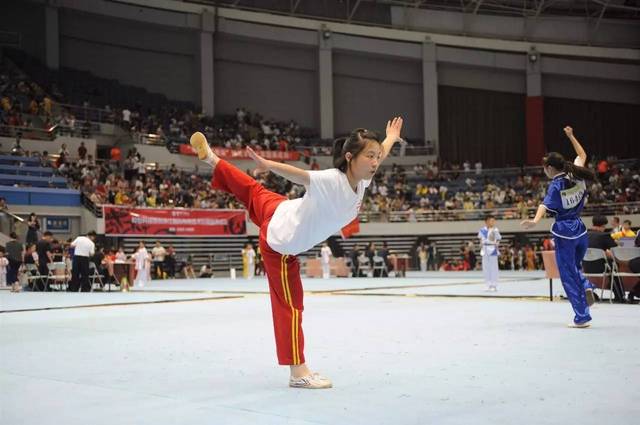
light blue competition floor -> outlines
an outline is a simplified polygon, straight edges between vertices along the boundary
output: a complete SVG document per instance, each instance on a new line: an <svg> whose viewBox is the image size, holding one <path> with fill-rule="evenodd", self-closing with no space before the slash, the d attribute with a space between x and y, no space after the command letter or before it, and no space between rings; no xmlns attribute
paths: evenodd
<svg viewBox="0 0 640 425"><path fill-rule="evenodd" d="M498 293L486 293L479 273L411 273L407 278L303 280L306 291L304 325L308 365L334 380L334 389L313 391L288 388L288 369L277 366L266 280L260 277L252 281L223 279L154 281L143 290L130 293L12 293L0 291L0 425L171 424L505 424L638 424L640 418L640 306L599 303L592 309L593 327L582 331L565 327L573 318L569 303L559 298L548 302L549 284L540 273L503 273ZM554 294L562 295L561 283L554 281Z"/></svg>

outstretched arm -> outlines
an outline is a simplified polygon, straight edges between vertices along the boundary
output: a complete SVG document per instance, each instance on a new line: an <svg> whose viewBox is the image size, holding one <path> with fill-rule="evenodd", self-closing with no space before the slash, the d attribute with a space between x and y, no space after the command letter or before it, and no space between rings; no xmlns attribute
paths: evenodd
<svg viewBox="0 0 640 425"><path fill-rule="evenodd" d="M290 165L269 160L263 158L250 148L246 147L247 151L250 157L255 161L257 166L253 173L258 173L268 171L274 172L275 174L279 175L296 184L303 185L307 187L310 185L310 177L308 171Z"/></svg>
<svg viewBox="0 0 640 425"><path fill-rule="evenodd" d="M579 142L576 138L573 133L573 129L568 126L563 129L565 133L571 142L574 149L577 155L577 157L573 164L580 166L584 166L587 159L587 155L585 151Z"/></svg>
<svg viewBox="0 0 640 425"><path fill-rule="evenodd" d="M382 153L380 161L381 163L387 157L396 142L400 140L400 135L403 123L403 117L396 117L387 123L386 132L386 136L382 144Z"/></svg>
<svg viewBox="0 0 640 425"><path fill-rule="evenodd" d="M529 229L535 227L539 221L543 218L547 210L547 209L544 204L541 204L538 208L535 217L531 220L523 220L520 225L526 229Z"/></svg>

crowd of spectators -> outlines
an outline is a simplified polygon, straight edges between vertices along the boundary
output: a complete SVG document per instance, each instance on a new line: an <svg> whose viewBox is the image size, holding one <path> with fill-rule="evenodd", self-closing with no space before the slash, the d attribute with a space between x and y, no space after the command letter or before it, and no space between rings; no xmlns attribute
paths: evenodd
<svg viewBox="0 0 640 425"><path fill-rule="evenodd" d="M407 213L409 221L416 221L419 214L434 211L468 211L502 209L508 209L503 218L519 218L527 216L531 208L537 207L545 196L548 180L543 174L541 169L527 171L517 170L509 174L482 170L481 162L473 169L465 166L461 168L455 164L446 164L442 167L428 162L425 166L416 164L410 172L397 164L378 173L370 187L370 196L366 198L363 204L363 212L385 215L391 212L403 211ZM612 159L593 160L590 166L598 171L598 180L588 183L589 204L620 203L640 202L640 161L618 163Z"/></svg>
<svg viewBox="0 0 640 425"><path fill-rule="evenodd" d="M424 167L417 164L410 173L397 164L380 170L370 188L370 193L363 202L362 213L377 213L383 220L390 212L406 212L408 221L415 221L420 214L436 211L450 211L463 212L499 209L506 211L501 218L524 218L542 201L548 181L537 171L495 175L488 171L450 171L429 163ZM120 160L115 159L96 162L82 142L76 153L71 154L65 145L57 152L25 152L17 142L13 147L13 153L40 157L42 166L52 166L58 174L67 178L69 187L80 190L96 205L107 204L158 207L215 208L242 208L231 195L211 189L210 175L197 169L181 170L174 165L163 167L148 162L133 148ZM589 204L631 203L640 201L640 170L638 161L617 163L609 160L606 169L601 164L591 164L599 170L597 181L589 183ZM295 185L272 173L255 176L269 189L293 199L304 195L304 187ZM309 168L318 168L317 162L313 161ZM631 204L622 208L638 208Z"/></svg>

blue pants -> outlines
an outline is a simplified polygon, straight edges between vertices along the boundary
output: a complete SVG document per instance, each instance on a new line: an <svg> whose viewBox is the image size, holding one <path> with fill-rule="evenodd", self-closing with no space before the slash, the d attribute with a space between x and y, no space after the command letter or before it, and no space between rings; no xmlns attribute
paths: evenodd
<svg viewBox="0 0 640 425"><path fill-rule="evenodd" d="M555 255L562 284L575 313L574 321L577 325L591 320L589 309L586 299L585 289L593 288L593 285L586 279L582 273L582 261L588 247L588 238L586 234L576 239L567 239L554 237L555 247Z"/></svg>

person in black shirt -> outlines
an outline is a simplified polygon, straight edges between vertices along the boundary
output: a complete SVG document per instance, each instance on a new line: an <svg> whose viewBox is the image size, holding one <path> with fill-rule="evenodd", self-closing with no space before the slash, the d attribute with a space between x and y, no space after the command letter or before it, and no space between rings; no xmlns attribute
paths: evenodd
<svg viewBox="0 0 640 425"><path fill-rule="evenodd" d="M52 237L52 233L47 230L44 234L42 239L37 243L36 247L36 251L38 255L38 269L40 274L44 276L48 276L48 263L53 262L52 243L51 245Z"/></svg>
<svg viewBox="0 0 640 425"><path fill-rule="evenodd" d="M633 304L637 304L640 302L634 298L640 298L640 279L629 293L628 296L628 302ZM629 269L634 273L640 273L640 257L632 259L629 263ZM636 247L640 247L640 233L639 231L634 244Z"/></svg>
<svg viewBox="0 0 640 425"><path fill-rule="evenodd" d="M613 261L612 255L610 249L616 247L617 243L613 239L610 233L606 232L605 229L608 221L606 217L601 215L597 215L592 218L592 228L587 232L588 240L588 247L604 250L609 264L612 265ZM596 261L583 261L583 271L586 273L602 273L605 266L604 260ZM613 286L615 301L624 303L624 291L620 282L616 279Z"/></svg>
<svg viewBox="0 0 640 425"><path fill-rule="evenodd" d="M360 249L358 244L356 244L353 248L350 254L351 264L352 273L352 277L359 277L359 263Z"/></svg>
<svg viewBox="0 0 640 425"><path fill-rule="evenodd" d="M388 246L386 241L382 242L382 247L378 254L383 260L385 265L386 265L388 271L392 271L392 265L390 264L388 259L389 255L389 251ZM388 273L385 271L383 271L383 277L388 277Z"/></svg>

